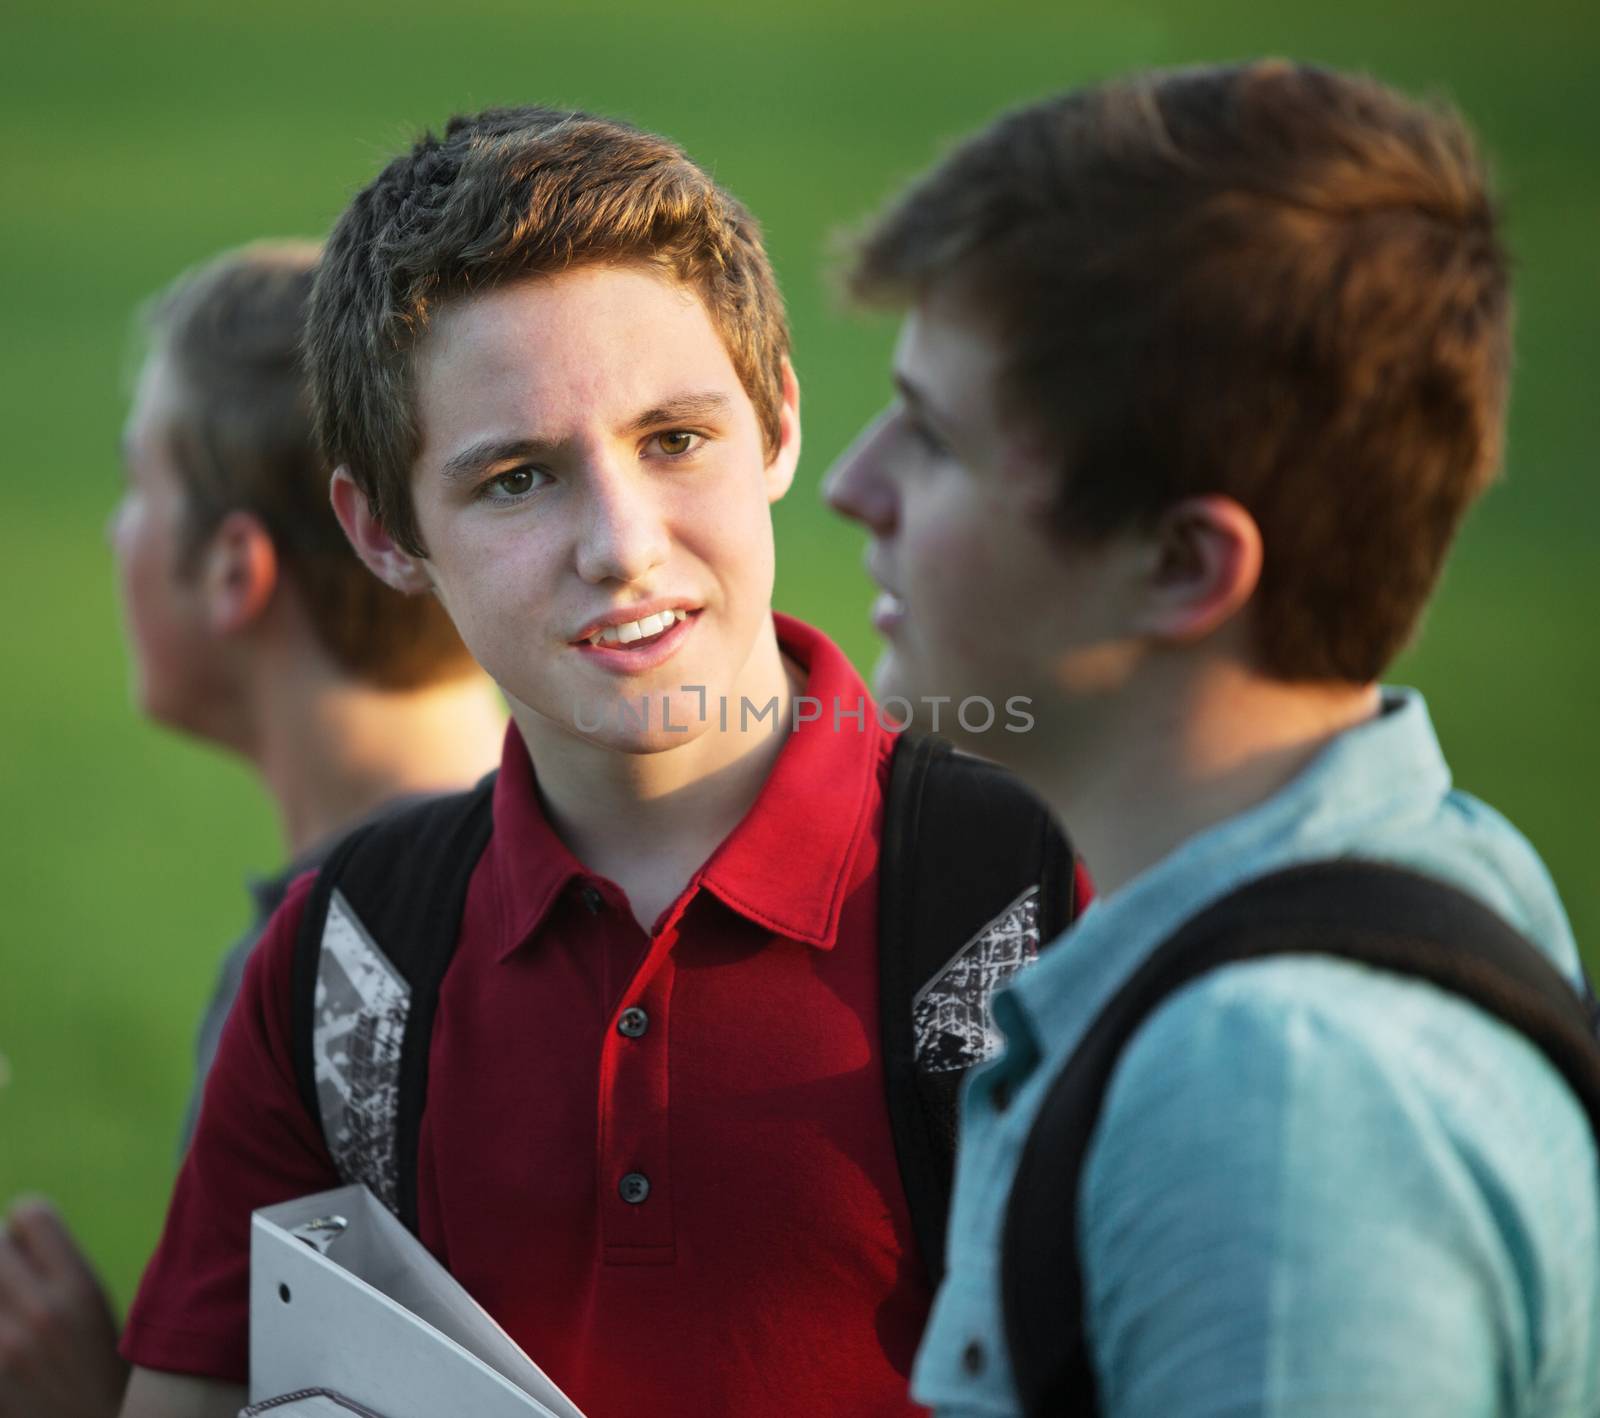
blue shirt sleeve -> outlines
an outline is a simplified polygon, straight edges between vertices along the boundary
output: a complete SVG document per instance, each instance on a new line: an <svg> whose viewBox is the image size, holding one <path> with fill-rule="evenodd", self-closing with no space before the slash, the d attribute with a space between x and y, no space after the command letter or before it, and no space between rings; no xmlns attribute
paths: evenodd
<svg viewBox="0 0 1600 1418"><path fill-rule="evenodd" d="M1577 1102L1531 1043L1470 1006L1429 987L1339 961L1282 960L1227 967L1169 1000L1132 1041L1114 1076L1081 1183L1080 1228L1090 1337L1105 1418L1280 1418L1361 1414L1369 1418L1573 1418L1598 1411L1596 1325L1597 1195L1593 1139Z"/></svg>

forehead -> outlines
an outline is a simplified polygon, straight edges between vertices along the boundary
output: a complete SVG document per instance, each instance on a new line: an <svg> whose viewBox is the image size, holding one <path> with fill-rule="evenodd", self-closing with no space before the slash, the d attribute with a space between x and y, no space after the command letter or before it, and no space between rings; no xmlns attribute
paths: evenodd
<svg viewBox="0 0 1600 1418"><path fill-rule="evenodd" d="M184 481L176 463L175 439L187 415L187 393L173 360L156 345L147 354L136 381L133 397L123 426L120 443L122 461L129 477L146 491L168 486L176 488Z"/></svg>
<svg viewBox="0 0 1600 1418"><path fill-rule="evenodd" d="M990 427L997 418L996 404L1004 352L988 324L980 318L960 296L938 286L922 294L905 314L893 358L898 379L923 394L946 419L978 431Z"/></svg>
<svg viewBox="0 0 1600 1418"><path fill-rule="evenodd" d="M416 364L418 409L425 446L467 431L481 433L480 422L513 419L522 433L529 418L537 420L539 435L554 438L573 434L589 421L627 418L673 390L714 388L744 394L723 341L698 293L675 280L637 266L593 267L522 281L451 303L441 311L419 349Z"/></svg>
<svg viewBox="0 0 1600 1418"><path fill-rule="evenodd" d="M183 386L174 362L161 345L155 344L146 354L136 379L125 427L128 438L147 439L169 429L177 419L183 403Z"/></svg>

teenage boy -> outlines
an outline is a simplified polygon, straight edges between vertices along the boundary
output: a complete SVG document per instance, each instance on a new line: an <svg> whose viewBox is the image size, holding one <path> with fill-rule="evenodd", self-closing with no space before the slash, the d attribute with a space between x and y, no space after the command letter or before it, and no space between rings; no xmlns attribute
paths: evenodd
<svg viewBox="0 0 1600 1418"><path fill-rule="evenodd" d="M945 1284L918 1357L913 1393L941 1412L1151 1415L1572 1415L1600 1412L1600 1242L1595 1142L1578 1098L1594 1099L1593 1047L1573 990L1582 974L1563 910L1539 858L1507 821L1452 786L1420 696L1375 683L1417 624L1461 515L1499 466L1510 350L1507 265L1481 166L1460 120L1361 78L1266 62L1143 76L1020 108L964 144L891 206L864 237L852 275L859 296L907 308L893 370L899 398L829 476L831 504L871 529L884 695L1032 696L1035 731L990 741L1073 828L1103 894L1061 943L993 1003L1005 1048L967 1089ZM1289 867L1355 856L1407 871L1367 869L1375 890L1425 891L1444 919L1504 933L1560 1025L1538 1044L1462 992L1324 952L1230 965L1158 999L1109 1058L1091 1052L1164 941L1218 900ZM1096 1056L1108 1071L1077 1136L1051 1136ZM1274 910L1292 920L1322 869L1291 877ZM1433 947L1440 979L1453 977L1456 938ZM1388 917L1350 935L1434 929ZM1079 1150L1074 1165L1040 1166L1063 1141Z"/></svg>
<svg viewBox="0 0 1600 1418"><path fill-rule="evenodd" d="M158 723L240 754L257 774L278 808L289 866L268 880L251 883L256 919L226 956L198 1038L196 1080L182 1136L187 1146L204 1081L253 943L293 880L323 857L338 834L397 800L468 784L494 763L504 714L443 612L432 600L402 596L377 583L350 553L327 499L327 469L317 454L298 350L319 250L311 243L277 241L230 252L173 283L144 312L149 346L124 437L125 492L110 525L139 710ZM127 1375L102 1287L63 1223L48 1205L33 1200L15 1206L0 1234L0 1418L85 1418L117 1412Z"/></svg>
<svg viewBox="0 0 1600 1418"><path fill-rule="evenodd" d="M482 849L465 852L461 907L441 929L456 939L428 1018L425 1111L368 1084L391 1063L392 1014L363 1034L347 976L314 1006L295 992L302 921L346 921L351 902L309 881L292 891L252 959L158 1251L128 1323L129 1415L231 1414L246 1372L248 1220L252 1208L360 1178L391 1204L506 1330L591 1414L905 1414L907 1374L931 1295L899 1166L879 1013L878 878L889 870L885 791L903 761L856 674L823 635L770 611L774 549L769 506L788 490L800 449L798 398L780 299L753 220L670 142L598 118L525 109L460 118L389 165L338 222L319 272L308 339L311 379L339 517L362 558L390 587L438 599L513 711ZM1010 902L961 957L963 979L995 978L1027 955L1029 903ZM381 955L392 936L344 929L313 969L353 948L409 1011L418 980ZM331 1046L304 1070L297 1000L315 1026L373 1047L346 1071ZM450 834L413 831L405 845L409 862ZM421 892L419 914L440 915L444 893ZM960 1016L958 981L934 992ZM416 887L409 865L389 894Z"/></svg>

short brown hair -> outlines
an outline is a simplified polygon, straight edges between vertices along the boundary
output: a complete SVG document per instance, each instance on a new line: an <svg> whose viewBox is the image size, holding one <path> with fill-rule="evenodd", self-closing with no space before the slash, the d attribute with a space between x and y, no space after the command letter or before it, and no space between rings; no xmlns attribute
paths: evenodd
<svg viewBox="0 0 1600 1418"><path fill-rule="evenodd" d="M1153 521L1178 499L1205 493L1229 494L1250 511L1262 529L1266 563L1251 613L1263 670L1284 679L1374 680L1414 631L1463 512L1500 466L1510 350L1509 274L1485 173L1465 124L1446 106L1413 102L1374 81L1276 60L1153 74L1067 94L1010 113L965 143L897 200L864 236L848 279L858 299L900 302L945 281L990 317L1009 356L1004 411L1048 438L1064 459L1057 522L1066 537L1091 540Z"/></svg>
<svg viewBox="0 0 1600 1418"><path fill-rule="evenodd" d="M588 264L642 263L672 275L700 294L758 415L769 457L778 449L787 328L780 296L754 218L670 142L620 123L576 112L516 107L451 118L441 139L426 133L352 201L330 237L315 289L307 345L318 435L330 464L346 466L390 536L412 555L425 555L411 500L410 481L420 442L415 412L412 359L435 309L452 298Z"/></svg>
<svg viewBox="0 0 1600 1418"><path fill-rule="evenodd" d="M285 572L299 592L319 642L345 674L383 689L411 689L462 676L475 667L443 609L432 596L404 596L373 577L350 549L329 503L329 471L315 445L299 347L319 252L312 242L271 242L231 252L180 278L145 307L144 322L154 354L169 361L179 390L180 412L169 439L186 501L186 562L188 567L225 515L240 508L256 515L268 530Z"/></svg>

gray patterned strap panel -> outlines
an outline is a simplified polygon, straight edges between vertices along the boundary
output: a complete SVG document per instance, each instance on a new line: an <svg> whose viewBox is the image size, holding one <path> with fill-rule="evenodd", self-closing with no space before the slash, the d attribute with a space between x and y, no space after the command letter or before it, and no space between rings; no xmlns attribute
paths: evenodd
<svg viewBox="0 0 1600 1418"><path fill-rule="evenodd" d="M1037 956L1040 948L1039 886L1029 887L973 936L918 993L913 1000L914 1046L918 1069L928 1074L963 1071L996 1055L1002 1042L989 1010L991 996Z"/></svg>
<svg viewBox="0 0 1600 1418"><path fill-rule="evenodd" d="M342 893L335 889L329 904L318 959L312 1034L314 1076L325 1141L345 1184L364 1183L392 1213L398 1211L397 1131L401 1053L411 1002L411 989L372 938Z"/></svg>

